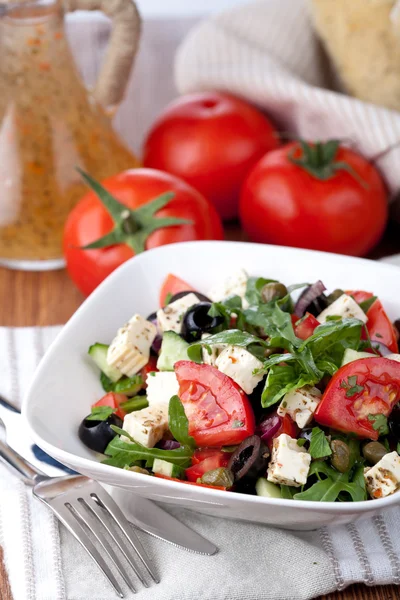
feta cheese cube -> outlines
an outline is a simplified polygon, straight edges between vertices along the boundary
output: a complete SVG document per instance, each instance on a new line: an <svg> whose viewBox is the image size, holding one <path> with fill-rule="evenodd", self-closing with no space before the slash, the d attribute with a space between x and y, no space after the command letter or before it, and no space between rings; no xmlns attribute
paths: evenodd
<svg viewBox="0 0 400 600"><path fill-rule="evenodd" d="M279 416L283 416L287 413L298 426L302 429L308 425L311 421L321 398L321 392L316 387L306 386L293 391L292 391L285 395L281 403L278 408L277 412Z"/></svg>
<svg viewBox="0 0 400 600"><path fill-rule="evenodd" d="M210 346L202 348L202 357L203 363L208 365L215 366L216 360L223 349L226 348L227 344L214 344ZM206 333L202 335L202 341L211 335L211 334ZM210 348L211 352L208 352Z"/></svg>
<svg viewBox="0 0 400 600"><path fill-rule="evenodd" d="M393 353L385 356L385 358L391 360L395 361L400 362L400 354Z"/></svg>
<svg viewBox="0 0 400 600"><path fill-rule="evenodd" d="M150 407L158 404L162 404L168 407L171 397L178 394L179 388L179 384L175 374L175 372L154 372L148 374L146 379L147 387L147 398Z"/></svg>
<svg viewBox="0 0 400 600"><path fill-rule="evenodd" d="M282 434L273 440L272 456L269 465L267 473L267 480L273 483L295 487L300 487L306 483L311 461L311 457L304 447L298 445L297 440L292 438L286 434Z"/></svg>
<svg viewBox="0 0 400 600"><path fill-rule="evenodd" d="M135 314L126 325L119 329L116 335L108 349L107 356L107 364L118 369L126 376L131 377L140 371L146 365L149 360L151 346L157 333L156 326L139 315Z"/></svg>
<svg viewBox="0 0 400 600"><path fill-rule="evenodd" d="M263 378L263 374L257 375L253 374L254 369L259 369L263 366L262 362L245 349L237 346L228 346L216 357L215 365L221 372L230 377L249 395Z"/></svg>
<svg viewBox="0 0 400 600"><path fill-rule="evenodd" d="M366 315L354 299L350 296L346 294L343 294L329 306L318 315L317 320L321 323L325 323L328 316L339 316L342 318L355 318L360 320L364 323L368 322L368 317Z"/></svg>
<svg viewBox="0 0 400 600"><path fill-rule="evenodd" d="M381 460L375 465L373 467L364 469L364 477L367 490L372 498L383 498L395 492L400 486L400 457L396 450L383 456Z"/></svg>
<svg viewBox="0 0 400 600"><path fill-rule="evenodd" d="M123 425L123 429L128 432L135 441L149 448L153 448L156 443L160 441L168 429L168 405L164 404L159 404L148 407L144 409L127 414L124 419ZM120 437L125 441L130 441L124 436Z"/></svg>
<svg viewBox="0 0 400 600"><path fill-rule="evenodd" d="M198 297L193 293L189 293L176 301L157 311L157 320L159 328L162 332L169 331L173 331L179 334L181 331L182 319L187 310L194 305L199 303Z"/></svg>
<svg viewBox="0 0 400 600"><path fill-rule="evenodd" d="M243 301L243 307L246 308L249 306L247 301L244 298L246 291L248 275L244 269L240 269L233 273L221 282L221 281L212 287L209 291L207 295L213 302L218 302L230 296L234 296L236 295L241 297Z"/></svg>

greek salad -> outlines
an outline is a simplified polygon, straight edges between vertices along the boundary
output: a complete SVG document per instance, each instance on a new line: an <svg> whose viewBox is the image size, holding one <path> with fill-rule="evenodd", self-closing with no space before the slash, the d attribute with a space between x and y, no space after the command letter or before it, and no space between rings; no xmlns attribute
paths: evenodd
<svg viewBox="0 0 400 600"><path fill-rule="evenodd" d="M380 300L370 292L338 289L329 293L321 281L288 286L276 280L250 276L242 268L211 288L205 296L175 275L168 275L161 288L159 309L145 318L137 313L118 331L110 344L94 343L88 353L100 371L100 381L105 393L79 425L79 438L91 449L102 454L105 464L147 475L222 490L276 498L318 501L360 501L385 497L400 489L400 358L396 323L392 324Z"/></svg>

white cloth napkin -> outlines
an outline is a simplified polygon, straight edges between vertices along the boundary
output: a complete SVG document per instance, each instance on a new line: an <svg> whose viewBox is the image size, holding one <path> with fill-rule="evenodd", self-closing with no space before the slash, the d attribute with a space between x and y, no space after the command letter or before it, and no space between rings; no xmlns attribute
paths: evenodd
<svg viewBox="0 0 400 600"><path fill-rule="evenodd" d="M307 0L258 0L214 16L193 29L181 46L175 62L175 79L180 92L185 93L211 89L224 90L243 97L264 108L282 130L306 139L324 139L331 138L347 140L367 158L373 157L400 141L400 113L367 103L325 88L332 83L326 61L322 59L321 48L312 28L307 9ZM382 171L392 193L398 192L400 188L400 172L398 168L400 157L400 146L379 160L377 164Z"/></svg>
<svg viewBox="0 0 400 600"><path fill-rule="evenodd" d="M288 532L259 525L210 517L178 508L163 506L181 520L216 544L220 550L216 556L207 557L184 551L142 533L141 539L154 560L161 579L160 585L140 590L141 598L150 600L300 600L318 597L357 581L371 585L400 583L400 508L394 508L379 516L355 522L347 526L331 527L311 532ZM31 492L0 463L0 543L3 548L14 600L111 600L116 596L81 547L64 528L60 526L47 508L31 496ZM61 328L47 328L0 328L0 394L19 404L42 354ZM0 416L8 427L8 442L44 471L54 475L57 470L35 460L30 448L31 444L20 416L0 406ZM127 591L127 598L134 599Z"/></svg>

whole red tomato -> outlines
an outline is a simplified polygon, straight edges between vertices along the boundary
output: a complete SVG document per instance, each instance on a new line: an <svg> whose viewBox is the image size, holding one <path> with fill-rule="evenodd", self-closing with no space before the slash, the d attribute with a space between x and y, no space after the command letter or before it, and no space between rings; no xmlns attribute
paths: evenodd
<svg viewBox="0 0 400 600"><path fill-rule="evenodd" d="M217 92L205 92L183 96L168 106L155 122L147 138L144 149L144 166L160 169L179 176L201 192L214 204L223 219L232 219L238 215L238 206L241 185L252 166L268 151L276 148L281 144L273 126L263 114L251 105L235 97Z"/></svg>
<svg viewBox="0 0 400 600"><path fill-rule="evenodd" d="M243 185L240 204L240 216L243 227L253 241L314 249L350 255L365 255L379 240L384 230L388 215L387 194L383 180L375 167L360 155L350 149L339 146L337 142L333 141L323 144L293 143L265 155L254 168Z"/></svg>
<svg viewBox="0 0 400 600"><path fill-rule="evenodd" d="M104 188L113 195L116 200L108 199L107 210L97 194L91 191L81 200L71 212L66 223L64 231L63 248L69 274L79 289L86 295L90 294L112 271L140 251L176 242L196 240L223 239L223 231L220 219L213 206L196 190L173 175L150 169L134 169L110 178L104 182ZM143 213L143 207L149 208L152 200L171 191L171 197L160 210L153 204L154 215ZM170 226L157 219L173 218L187 221ZM83 173L84 178L92 187L96 187L96 183ZM87 245L98 246L91 249L82 249ZM161 227L153 231L152 227Z"/></svg>

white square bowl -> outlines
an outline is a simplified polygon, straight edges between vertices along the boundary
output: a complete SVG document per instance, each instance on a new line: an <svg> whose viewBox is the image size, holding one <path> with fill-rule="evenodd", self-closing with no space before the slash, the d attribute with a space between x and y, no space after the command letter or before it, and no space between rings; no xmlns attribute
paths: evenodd
<svg viewBox="0 0 400 600"><path fill-rule="evenodd" d="M51 346L39 367L23 404L23 412L33 438L40 447L56 459L83 474L107 484L128 490L154 500L170 503L216 516L254 521L292 529L311 529L331 523L346 523L372 514L400 502L400 492L386 498L356 503L326 503L271 499L187 485L144 475L101 464L98 457L80 442L77 433L80 422L90 411L90 406L102 396L98 372L87 356L88 347L95 342L109 343L118 328L136 312L146 316L157 308L160 285L167 274L172 272L203 292L222 277L240 267L245 268L250 274L278 279L287 284L322 279L328 289L365 289L379 296L392 319L400 316L400 270L393 266L361 259L291 248L234 242L219 242L215 241L174 244L146 252L125 263L115 272L88 298L71 319Z"/></svg>

